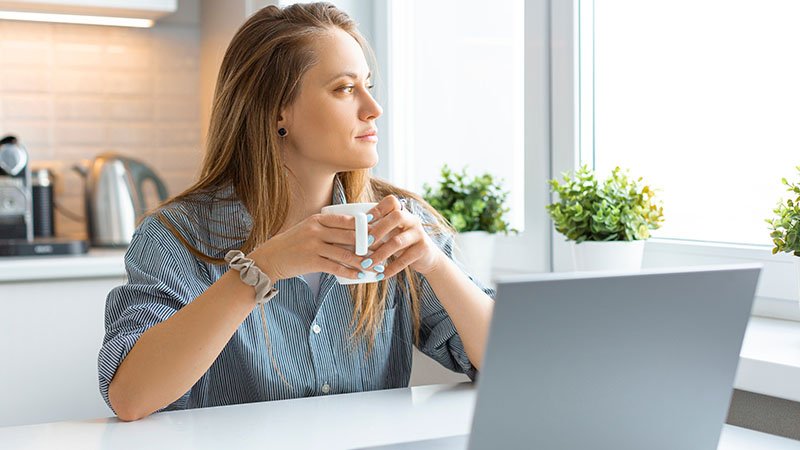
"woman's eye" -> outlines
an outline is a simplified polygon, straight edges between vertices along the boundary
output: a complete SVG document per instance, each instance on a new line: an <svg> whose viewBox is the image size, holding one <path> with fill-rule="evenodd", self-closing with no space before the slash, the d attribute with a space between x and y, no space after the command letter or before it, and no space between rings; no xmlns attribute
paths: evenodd
<svg viewBox="0 0 800 450"><path fill-rule="evenodd" d="M352 93L356 86L350 85L349 86L345 86L338 89L341 91L348 94ZM373 89L374 85L375 84L370 84L372 85L368 85L365 87L369 90Z"/></svg>

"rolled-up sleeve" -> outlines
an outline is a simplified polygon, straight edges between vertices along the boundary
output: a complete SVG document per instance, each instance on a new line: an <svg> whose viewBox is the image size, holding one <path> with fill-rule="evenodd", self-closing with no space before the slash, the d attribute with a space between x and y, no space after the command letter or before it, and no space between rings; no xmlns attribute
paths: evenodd
<svg viewBox="0 0 800 450"><path fill-rule="evenodd" d="M419 350L445 367L453 371L466 374L472 380L476 378L477 371L468 358L462 341L456 330L452 321L425 277L420 275L420 318L421 324ZM464 270L463 266L453 258L453 249L454 239L452 233L428 234L441 250L462 269L469 279L489 296L494 299L496 294L495 290L484 285L478 280ZM416 202L409 200L409 205L412 212L420 217L423 223L435 223L435 217L424 209Z"/></svg>
<svg viewBox="0 0 800 450"><path fill-rule="evenodd" d="M127 284L112 289L107 297L105 315L105 336L98 357L98 367L99 387L102 396L111 409L108 393L109 385L121 363L147 329L169 318L180 309L202 293L204 288L198 281L206 278L196 260L181 244L157 219L150 217L143 222L134 235L125 256L125 262L128 280ZM164 409L181 409L188 397L188 393Z"/></svg>

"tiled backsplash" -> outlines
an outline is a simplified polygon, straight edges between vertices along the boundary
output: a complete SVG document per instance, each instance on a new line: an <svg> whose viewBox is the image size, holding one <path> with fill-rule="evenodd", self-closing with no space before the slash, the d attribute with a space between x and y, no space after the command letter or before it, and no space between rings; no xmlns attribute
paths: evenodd
<svg viewBox="0 0 800 450"><path fill-rule="evenodd" d="M195 26L176 24L157 24L154 28L144 29L23 22L0 21L0 135L15 134L29 152L32 166L57 167L56 199L62 207L83 216L83 182L78 174L70 170L72 165L106 151L113 151L141 160L153 168L167 184L171 195L188 186L196 174L202 155L200 146L199 81L200 30ZM84 224L70 220L56 212L56 227L58 235L76 235L84 232Z"/></svg>

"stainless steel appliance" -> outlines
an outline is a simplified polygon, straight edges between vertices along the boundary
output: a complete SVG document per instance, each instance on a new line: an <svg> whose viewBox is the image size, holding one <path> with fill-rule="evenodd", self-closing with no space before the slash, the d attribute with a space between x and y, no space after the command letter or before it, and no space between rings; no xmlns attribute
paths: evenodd
<svg viewBox="0 0 800 450"><path fill-rule="evenodd" d="M33 237L32 202L30 169L28 165L28 154L24 147L20 144L14 136L6 136L0 140L0 240L22 240L31 241Z"/></svg>
<svg viewBox="0 0 800 450"><path fill-rule="evenodd" d="M80 240L54 237L52 210L52 184L48 183L52 178L46 180L33 180L27 151L13 135L0 139L0 257L76 254L87 252L87 242ZM46 175L37 170L37 177L41 178Z"/></svg>
<svg viewBox="0 0 800 450"><path fill-rule="evenodd" d="M150 167L139 161L113 153L105 153L96 157L93 161L72 167L85 178L85 202L87 223L90 240L93 246L112 247L128 246L138 221L147 210L146 200L142 188L145 181L152 181L155 185L159 201L165 201L168 196L166 186Z"/></svg>

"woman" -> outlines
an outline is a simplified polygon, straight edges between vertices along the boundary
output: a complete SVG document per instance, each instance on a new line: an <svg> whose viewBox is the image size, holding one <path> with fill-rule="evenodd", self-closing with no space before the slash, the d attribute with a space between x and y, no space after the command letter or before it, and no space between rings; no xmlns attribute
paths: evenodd
<svg viewBox="0 0 800 450"><path fill-rule="evenodd" d="M375 121L383 112L370 93L370 72L363 52L370 50L351 19L329 3L264 8L248 19L234 37L223 59L215 92L207 150L198 182L140 223L126 256L129 283L111 291L107 300L105 339L98 358L100 389L106 402L122 420L136 420L161 409L178 409L408 386L413 344L448 368L474 377L481 364L492 308L491 290L478 286L451 261L452 232L441 216L416 195L371 177L368 170L377 163ZM365 260L342 247L355 242L353 217L318 214L326 204L377 201L369 228L372 255ZM359 272L353 266L384 273L382 281L350 287L339 285L333 275L357 279ZM258 291L243 281L241 258L253 260L252 274L270 279ZM242 250L239 259L224 258L232 250Z"/></svg>

